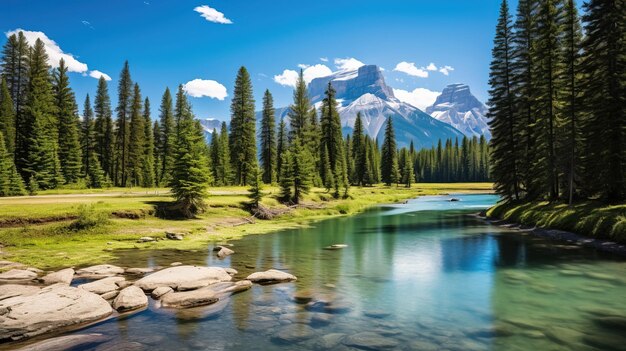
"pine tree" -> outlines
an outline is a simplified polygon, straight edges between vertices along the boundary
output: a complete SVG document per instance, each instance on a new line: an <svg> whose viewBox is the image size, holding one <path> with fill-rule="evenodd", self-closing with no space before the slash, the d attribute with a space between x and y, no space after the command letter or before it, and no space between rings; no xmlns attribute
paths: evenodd
<svg viewBox="0 0 626 351"><path fill-rule="evenodd" d="M229 137L231 161L234 175L234 183L237 185L247 185L251 179L249 178L252 171L257 165L255 109L255 103L250 76L245 67L241 67L238 72L233 93L233 98L231 104L231 112L230 135Z"/></svg>
<svg viewBox="0 0 626 351"><path fill-rule="evenodd" d="M415 177L412 158L410 154L407 150L403 148L404 157L403 164L403 174L402 183L408 188L410 188L412 183L415 181Z"/></svg>
<svg viewBox="0 0 626 351"><path fill-rule="evenodd" d="M388 117L385 129L384 139L381 154L381 180L388 186L394 183L398 183L400 181L399 176L399 169L395 135L392 122L392 118Z"/></svg>
<svg viewBox="0 0 626 351"><path fill-rule="evenodd" d="M82 156L82 169L83 177L86 179L88 187L95 188L102 187L104 179L104 175L101 168L96 151L96 135L94 119L94 114L91 105L89 95L87 95L85 99L83 113L81 140Z"/></svg>
<svg viewBox="0 0 626 351"><path fill-rule="evenodd" d="M52 88L47 55L44 43L38 38L29 56L29 70L26 103L24 110L24 122L18 127L19 139L25 143L16 145L18 170L21 170L23 179L28 179L30 185L35 186L39 189L49 189L54 188L64 183L58 156L57 127L57 122L55 118L56 109L54 103L54 93Z"/></svg>
<svg viewBox="0 0 626 351"><path fill-rule="evenodd" d="M303 77L303 71L301 68L293 95L293 103L289 108L288 115L290 119L290 141L297 137L301 139L302 142L306 143L306 133L309 128L312 107L308 95L306 84Z"/></svg>
<svg viewBox="0 0 626 351"><path fill-rule="evenodd" d="M4 77L0 78L0 133L3 134L6 145L7 152L13 160L15 149L15 116L12 99L10 95L9 90Z"/></svg>
<svg viewBox="0 0 626 351"><path fill-rule="evenodd" d="M131 112L133 105L133 84L131 79L128 61L126 61L123 69L120 75L120 79L118 85L118 105L116 109L117 113L115 140L115 158L114 183L118 186L126 187L129 176L128 166L129 162L130 144L130 124Z"/></svg>
<svg viewBox="0 0 626 351"><path fill-rule="evenodd" d="M582 44L584 52L582 68L585 77L583 99L587 116L584 125L585 145L585 182L589 195L598 196L612 203L617 203L626 199L626 82L625 74L626 68L626 25L625 21L626 5L623 1L607 0L589 0L584 5L585 12L583 18L585 37Z"/></svg>
<svg viewBox="0 0 626 351"><path fill-rule="evenodd" d="M493 161L492 168L496 191L506 200L519 199L520 195L519 187L520 179L518 162L519 158L518 145L515 135L519 124L515 117L513 95L511 89L512 70L511 66L512 50L512 29L507 0L503 0L501 5L492 54L493 58L490 67L490 94L489 107L490 126L492 133L492 149Z"/></svg>
<svg viewBox="0 0 626 351"><path fill-rule="evenodd" d="M61 169L66 183L76 183L82 176L82 164L79 131L78 129L79 123L77 108L74 94L69 84L68 70L63 59L60 59L59 66L54 72L53 77L53 88L55 97L58 146L58 154L61 164Z"/></svg>
<svg viewBox="0 0 626 351"><path fill-rule="evenodd" d="M159 152L161 164L160 167L161 168L159 182L161 184L166 184L171 174L171 170L173 162L173 152L176 135L175 133L176 125L174 118L173 105L171 94L169 88L166 89L162 97L160 108L160 118L161 138L157 147Z"/></svg>
<svg viewBox="0 0 626 351"><path fill-rule="evenodd" d="M263 194L262 189L263 191L263 183L261 177L261 171L258 167L253 170L252 177L252 182L248 197L251 199L250 205L253 211L258 209L262 200Z"/></svg>
<svg viewBox="0 0 626 351"><path fill-rule="evenodd" d="M144 117L142 113L142 99L140 89L138 84L135 84L133 94L130 117L128 163L126 167L128 171L128 185L133 186L140 186L144 184L144 166L145 152L144 148L145 142L145 136Z"/></svg>
<svg viewBox="0 0 626 351"><path fill-rule="evenodd" d="M300 138L296 137L292 142L290 155L292 159L290 160L294 190L292 200L293 203L297 204L302 200L303 196L309 193L312 179L311 174L313 170L312 156L305 146L303 142Z"/></svg>
<svg viewBox="0 0 626 351"><path fill-rule="evenodd" d="M176 200L177 207L185 217L191 218L206 208L206 204L203 198L208 195L206 189L210 179L206 157L206 145L202 135L198 133L198 128L187 102L181 103L180 106L185 106L185 111L179 116L176 137L174 156L174 163L172 169L172 177L169 184Z"/></svg>
<svg viewBox="0 0 626 351"><path fill-rule="evenodd" d="M152 130L153 134L152 141L153 139L153 147L154 163L153 167L154 177L155 186L159 187L163 184L160 180L162 179L161 175L162 165L161 158L162 158L159 147L162 143L161 128L158 120L155 120L153 124Z"/></svg>
<svg viewBox="0 0 626 351"><path fill-rule="evenodd" d="M101 76L98 82L97 92L94 105L95 117L95 132L96 144L95 149L100 162L100 167L103 171L105 176L110 181L115 178L115 137L114 124L112 118L112 111L108 88L105 78Z"/></svg>
<svg viewBox="0 0 626 351"><path fill-rule="evenodd" d="M219 175L220 163L221 162L220 157L220 137L216 129L214 128L211 135L210 149L211 167L212 177L214 181L213 185L217 185L217 186L221 185L221 179Z"/></svg>
<svg viewBox="0 0 626 351"><path fill-rule="evenodd" d="M280 190L279 199L283 202L288 203L292 201L293 195L293 191L292 189L294 184L293 175L293 159L291 155L289 150L285 150L285 152L278 154L281 159L281 172L279 180Z"/></svg>
<svg viewBox="0 0 626 351"><path fill-rule="evenodd" d="M344 149L340 118L337 108L337 103L335 97L335 91L330 81L325 93L326 95L322 102L321 125L322 136L320 142L321 151L327 150L328 161L334 182L335 191L333 196L337 197L340 195L338 189L345 188L344 179L347 179ZM330 174L325 172L323 167L321 176L325 185L329 183ZM320 162L326 162L322 157Z"/></svg>
<svg viewBox="0 0 626 351"><path fill-rule="evenodd" d="M364 176L366 175L367 161L367 157L366 146L364 140L364 134L362 121L360 112L358 112L356 118L354 126L353 137L352 153L350 156L355 160L354 173L354 177L353 181L355 185L364 186L365 184Z"/></svg>
<svg viewBox="0 0 626 351"><path fill-rule="evenodd" d="M220 151L219 158L218 172L219 176L219 184L224 185L228 185L232 184L232 177L233 177L231 165L231 161L230 146L228 128L226 122L222 122L219 137L220 135L219 150Z"/></svg>
<svg viewBox="0 0 626 351"><path fill-rule="evenodd" d="M287 133L286 125L282 117L279 125L277 139L277 159L276 168L277 180L280 180L281 174L282 176L283 157L280 156L285 153L288 147Z"/></svg>
<svg viewBox="0 0 626 351"><path fill-rule="evenodd" d="M262 179L265 184L272 184L276 179L276 138L275 111L273 105L273 99L270 91L266 89L263 100L263 105L260 140L261 148Z"/></svg>
<svg viewBox="0 0 626 351"><path fill-rule="evenodd" d="M13 160L13 155L9 153L5 146L6 144L3 133L0 133L0 196L9 196L24 195L25 193L24 185L22 179L17 172Z"/></svg>
<svg viewBox="0 0 626 351"><path fill-rule="evenodd" d="M145 97L143 112L144 123L143 150L144 152L142 169L143 167L142 186L145 187L154 187L156 182L154 170L155 158L155 149L154 147L155 143L152 125L149 99Z"/></svg>

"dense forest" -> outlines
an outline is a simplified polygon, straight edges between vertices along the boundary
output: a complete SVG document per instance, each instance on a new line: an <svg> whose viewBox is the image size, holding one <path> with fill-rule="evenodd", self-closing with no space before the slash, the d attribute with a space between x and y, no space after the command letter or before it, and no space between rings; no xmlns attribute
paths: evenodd
<svg viewBox="0 0 626 351"><path fill-rule="evenodd" d="M492 175L498 193L508 201L523 200L573 201L585 199L596 199L611 203L623 202L626 198L626 2L619 0L589 0L583 4L584 14L580 18L574 0L519 0L516 18L512 19L507 1L503 0L496 30L490 76L490 113L493 138L491 144Z"/></svg>
<svg viewBox="0 0 626 351"><path fill-rule="evenodd" d="M431 182L484 181L488 179L488 147L485 139L441 140L438 146L427 150L397 149L392 118L388 119L382 144L365 134L361 117L357 115L353 133L344 138L333 86L329 83L321 107L316 111L309 99L306 85L301 72L286 120L276 121L272 95L266 90L262 100L262 118L258 127L255 117L255 103L250 75L244 66L237 73L231 105L231 123L223 122L220 130L213 130L210 143L206 143L205 132L195 118L182 86L173 94L166 88L160 101L158 118L152 118L150 100L143 97L138 83L133 82L128 61L124 64L117 86L117 107L113 108L107 83L103 77L99 79L94 99L86 95L81 114L70 84L67 67L62 60L54 70L50 67L43 43L38 40L31 48L21 32L9 37L3 51L0 96L0 195L19 195L63 187L78 188L171 186L186 211L194 212L203 205L195 200L205 195L207 186L249 185L259 190L258 182L280 185L283 202L296 203L314 186L327 188L335 197L348 196L350 186L367 186L380 183L408 186L415 182Z"/></svg>

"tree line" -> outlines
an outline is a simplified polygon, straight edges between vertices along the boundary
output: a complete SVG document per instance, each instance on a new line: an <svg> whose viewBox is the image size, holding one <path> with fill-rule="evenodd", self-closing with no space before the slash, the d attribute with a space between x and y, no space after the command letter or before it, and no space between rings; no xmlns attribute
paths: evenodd
<svg viewBox="0 0 626 351"><path fill-rule="evenodd" d="M616 0L589 0L583 4L584 14L580 17L574 0L519 0L515 20L511 16L507 0L503 0L496 29L490 73L490 99L492 170L497 190L507 201L522 200L544 200L573 202L578 199L598 199L612 203L626 201L626 2Z"/></svg>

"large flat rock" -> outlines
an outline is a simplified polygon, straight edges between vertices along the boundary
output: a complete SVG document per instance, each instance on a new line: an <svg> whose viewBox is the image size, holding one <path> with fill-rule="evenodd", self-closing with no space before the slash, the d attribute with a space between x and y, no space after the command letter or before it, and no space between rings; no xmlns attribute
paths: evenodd
<svg viewBox="0 0 626 351"><path fill-rule="evenodd" d="M67 286L59 283L42 289L36 294L25 296L17 296L0 301L0 340L12 339L16 340L34 336L65 327L74 326L103 319L112 313L112 308L102 297L86 290Z"/></svg>
<svg viewBox="0 0 626 351"><path fill-rule="evenodd" d="M60 283L64 284L69 285L73 279L75 272L73 268L69 268L48 274L40 279L44 284L49 285Z"/></svg>
<svg viewBox="0 0 626 351"><path fill-rule="evenodd" d="M117 296L113 302L113 307L118 311L122 312L126 311L133 310L144 307L148 305L148 299L143 290L138 287L134 286L130 286L123 289Z"/></svg>
<svg viewBox="0 0 626 351"><path fill-rule="evenodd" d="M249 275L246 279L252 282L262 284L271 284L283 282L288 282L298 280L294 275L281 271L273 269L271 269L263 272L256 272Z"/></svg>
<svg viewBox="0 0 626 351"><path fill-rule="evenodd" d="M2 300L13 297L18 296L24 296L36 294L40 289L40 287L29 285L7 284L3 284L5 285L0 285L0 300Z"/></svg>
<svg viewBox="0 0 626 351"><path fill-rule="evenodd" d="M23 269L12 269L0 274L0 282L13 282L28 281L37 278L37 274L29 270Z"/></svg>
<svg viewBox="0 0 626 351"><path fill-rule="evenodd" d="M125 277L108 277L106 278L100 279L92 282L79 285L78 288L86 290L100 295L108 293L115 291L119 289L118 283L125 281Z"/></svg>
<svg viewBox="0 0 626 351"><path fill-rule="evenodd" d="M142 278L135 282L135 285L146 291L151 291L159 287L165 286L177 290L186 290L206 286L219 282L231 281L232 277L222 268L218 267L207 267L183 265L165 269L154 273ZM180 286L184 289L179 289Z"/></svg>
<svg viewBox="0 0 626 351"><path fill-rule="evenodd" d="M122 268L117 266L106 264L97 265L84 268L77 270L76 273L77 276L82 278L95 279L114 276L119 274L123 274L125 270Z"/></svg>
<svg viewBox="0 0 626 351"><path fill-rule="evenodd" d="M172 292L164 295L161 299L161 306L171 308L189 308L208 305L218 302L219 298L213 290L205 288L195 290L180 292Z"/></svg>

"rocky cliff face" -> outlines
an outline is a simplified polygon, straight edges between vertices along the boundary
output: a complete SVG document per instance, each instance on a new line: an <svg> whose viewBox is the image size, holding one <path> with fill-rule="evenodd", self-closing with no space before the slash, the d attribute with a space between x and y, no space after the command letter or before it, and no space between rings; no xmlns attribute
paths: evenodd
<svg viewBox="0 0 626 351"><path fill-rule="evenodd" d="M469 137L483 135L488 139L492 138L488 125L487 110L486 106L471 94L469 86L458 83L449 85L443 90L442 94L438 96L434 104L426 109L426 113L430 114L434 118L450 125L457 129Z"/></svg>

